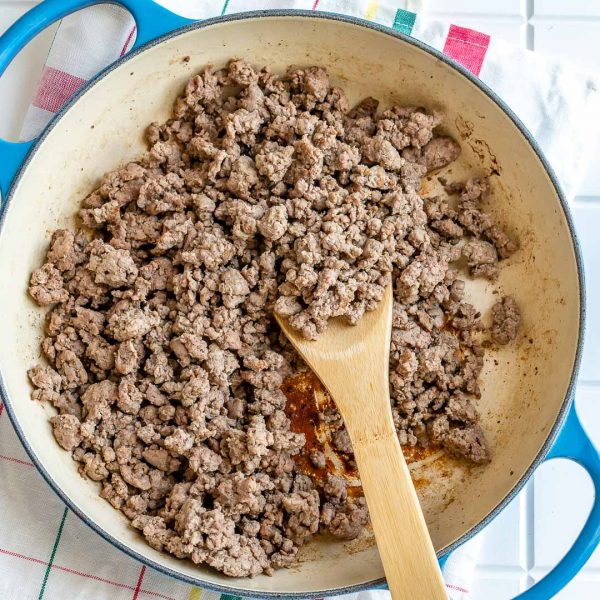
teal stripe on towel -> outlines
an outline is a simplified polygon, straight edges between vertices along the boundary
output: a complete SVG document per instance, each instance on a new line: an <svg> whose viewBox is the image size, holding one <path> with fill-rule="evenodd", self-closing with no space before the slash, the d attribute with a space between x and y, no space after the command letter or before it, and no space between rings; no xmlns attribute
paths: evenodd
<svg viewBox="0 0 600 600"><path fill-rule="evenodd" d="M393 25L393 29L402 33L406 35L411 35L415 22L416 18L416 14L412 12L402 9L398 9L395 16Z"/></svg>

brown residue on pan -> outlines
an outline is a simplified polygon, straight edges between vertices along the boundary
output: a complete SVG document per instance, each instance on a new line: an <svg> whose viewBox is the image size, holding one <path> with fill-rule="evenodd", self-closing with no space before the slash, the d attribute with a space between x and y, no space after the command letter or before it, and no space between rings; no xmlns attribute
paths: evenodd
<svg viewBox="0 0 600 600"><path fill-rule="evenodd" d="M420 447L422 446L409 446L407 445L402 447L403 452L405 459L408 464L419 462L429 457L435 453L439 452L439 448L434 446Z"/></svg>
<svg viewBox="0 0 600 600"><path fill-rule="evenodd" d="M455 125L461 138L471 149L479 159L481 166L488 169L488 175L498 175L502 172L502 168L496 156L486 141L478 138L473 135L474 131L474 124L470 121L466 120L459 115L455 120Z"/></svg>
<svg viewBox="0 0 600 600"><path fill-rule="evenodd" d="M357 482L356 485L349 484L348 493L352 497L362 496L362 488L358 482L359 477L353 457L337 451L331 444L332 430L329 425L320 418L320 413L326 409L334 406L333 400L316 376L311 372L304 372L285 378L281 388L287 399L285 411L291 423L290 430L305 434L306 444L301 453L295 457L296 463L300 470L318 482L324 482L329 474L341 475L351 482ZM423 461L439 451L436 447L403 446L403 453L408 464ZM326 465L322 468L316 467L309 458L313 451L323 452L326 457ZM427 485L429 481L425 478L413 475L414 483L417 488Z"/></svg>
<svg viewBox="0 0 600 600"><path fill-rule="evenodd" d="M320 481L324 481L328 473L334 472L334 465L328 456L325 468L316 468L310 459L310 454L314 451L325 452L325 447L321 440L324 432L327 436L326 424L322 422L319 416L320 412L328 406L333 406L333 401L316 376L311 372L304 372L288 378L284 381L281 388L287 398L285 411L291 422L290 429L295 432L304 434L306 441L304 448L300 454L295 457L301 471Z"/></svg>

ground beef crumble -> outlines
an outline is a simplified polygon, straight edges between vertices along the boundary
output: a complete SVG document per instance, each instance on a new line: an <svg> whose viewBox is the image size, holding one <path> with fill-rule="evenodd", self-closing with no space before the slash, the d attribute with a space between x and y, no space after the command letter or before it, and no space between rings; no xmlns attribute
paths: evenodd
<svg viewBox="0 0 600 600"><path fill-rule="evenodd" d="M489 460L488 446L474 405L483 358L482 338L503 345L516 338L521 317L515 301L508 296L494 305L492 330L486 331L478 311L466 301L458 264L465 261L472 277L497 278L499 263L518 247L481 206L490 189L486 178L450 185L446 196L423 198L418 194L423 176L456 160L461 149L453 139L434 133L443 116L417 107L395 107L379 112L377 99L367 98L351 109L342 89L332 86L323 67L292 68L281 78L236 59L221 71L208 67L189 80L167 123L152 123L147 130L148 152L140 159L104 176L99 186L81 203L79 230L60 230L53 233L45 264L31 275L30 294L40 306L50 306L42 348L48 364L29 370L34 399L51 402L59 414L50 420L57 441L79 463L80 474L102 484L101 496L126 515L153 548L211 566L230 576L252 576L292 564L299 548L321 529L346 540L356 537L369 521L364 498L348 494L346 480L333 474L321 482L302 473L294 458L305 448L305 435L291 431L281 381L304 366L274 325L273 310L286 318L308 338L316 338L332 317L341 316L354 324L381 299L386 284L393 277L395 298L389 375L394 419L401 444L440 445L453 455L481 464ZM339 414L333 407L322 416L334 427L333 446L352 462L352 446ZM309 456L314 467L325 468L326 455L316 450Z"/></svg>

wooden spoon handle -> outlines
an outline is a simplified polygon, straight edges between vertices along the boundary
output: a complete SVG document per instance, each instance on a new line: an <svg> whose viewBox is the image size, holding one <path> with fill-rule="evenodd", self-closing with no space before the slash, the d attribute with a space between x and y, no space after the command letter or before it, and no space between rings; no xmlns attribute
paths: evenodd
<svg viewBox="0 0 600 600"><path fill-rule="evenodd" d="M447 600L448 596L445 585L415 490L395 431L391 428L385 428L389 430L369 439L362 435L353 440L354 452L376 539L391 595L394 600ZM403 511L399 517L397 511Z"/></svg>

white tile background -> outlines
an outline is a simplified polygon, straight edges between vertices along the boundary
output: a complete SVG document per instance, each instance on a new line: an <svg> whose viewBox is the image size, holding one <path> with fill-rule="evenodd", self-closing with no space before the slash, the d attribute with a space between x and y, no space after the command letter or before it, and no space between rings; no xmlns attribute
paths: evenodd
<svg viewBox="0 0 600 600"><path fill-rule="evenodd" d="M558 460L541 467L528 486L482 534L482 547L472 597L484 600L505 600L522 591L545 574L564 554L585 520L593 499L593 486L584 470L566 461ZM427 8L432 18L454 22L481 30L527 48L568 58L590 69L600 69L600 0L429 0ZM586 428L596 443L600 447L600 263L600 145L592 160L587 178L573 204L576 223L583 249L588 287L588 330L577 398L578 409ZM15 140L54 32L50 27L29 44L0 79L0 137ZM600 549L576 578L557 598L564 600L596 600L600 598ZM0 0L0 32L4 31L14 20L35 4L35 0Z"/></svg>

